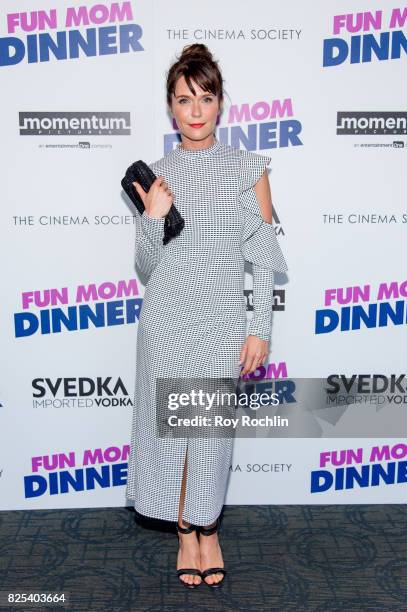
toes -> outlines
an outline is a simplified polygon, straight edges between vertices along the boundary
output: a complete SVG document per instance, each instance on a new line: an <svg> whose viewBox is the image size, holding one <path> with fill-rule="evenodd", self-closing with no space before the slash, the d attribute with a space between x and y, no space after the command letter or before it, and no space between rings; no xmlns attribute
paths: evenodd
<svg viewBox="0 0 407 612"><path fill-rule="evenodd" d="M198 584L201 582L201 578L198 576L190 574L184 574L180 576L180 579L184 582L188 584Z"/></svg>
<svg viewBox="0 0 407 612"><path fill-rule="evenodd" d="M212 574L206 577L205 576L205 581L209 584L217 583L221 581L223 578L223 574L219 573L215 573L217 574Z"/></svg>

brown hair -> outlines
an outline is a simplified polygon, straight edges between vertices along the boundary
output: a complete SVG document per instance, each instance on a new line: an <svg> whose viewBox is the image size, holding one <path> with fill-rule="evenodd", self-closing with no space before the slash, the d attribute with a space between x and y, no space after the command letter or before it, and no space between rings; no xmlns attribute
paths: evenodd
<svg viewBox="0 0 407 612"><path fill-rule="evenodd" d="M218 97L219 105L223 100L223 79L217 62L206 45L198 43L193 43L184 47L180 56L174 64L170 68L167 74L167 104L171 109L172 95L175 91L176 83L181 76L183 75L189 88L194 95L196 93L192 85L191 78L204 90L210 92Z"/></svg>

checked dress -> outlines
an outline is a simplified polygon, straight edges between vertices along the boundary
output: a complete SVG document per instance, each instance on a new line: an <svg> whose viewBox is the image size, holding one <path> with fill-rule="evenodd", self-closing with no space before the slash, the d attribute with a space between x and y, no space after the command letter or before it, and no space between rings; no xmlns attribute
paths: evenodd
<svg viewBox="0 0 407 612"><path fill-rule="evenodd" d="M218 517L224 504L234 438L159 437L156 432L156 377L239 377L239 357L246 335L246 305L244 295L244 261L250 261L253 267L253 315L247 333L269 341L271 336L274 271L284 272L288 269L272 224L263 221L253 187L270 162L271 158L224 144L215 138L215 143L205 149L189 150L178 144L176 148L149 166L157 176L163 176L174 197L174 203L185 221L185 227L177 237L163 246L164 219L151 218L144 212L136 221L135 257L137 269L147 281L137 330L136 385L126 494L141 515L171 521L177 520L185 454L188 453L186 488L183 519L196 525L208 525Z"/></svg>

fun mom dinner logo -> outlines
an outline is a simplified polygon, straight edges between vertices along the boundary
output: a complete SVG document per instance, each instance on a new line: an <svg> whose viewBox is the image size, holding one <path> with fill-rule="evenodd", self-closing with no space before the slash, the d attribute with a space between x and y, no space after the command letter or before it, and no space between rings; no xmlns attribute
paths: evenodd
<svg viewBox="0 0 407 612"><path fill-rule="evenodd" d="M357 331L363 328L371 329L393 325L405 325L407 321L406 314L407 280L400 282L383 282L375 289L374 285L367 284L360 286L333 288L326 289L324 296L324 308L315 310L315 334L331 333L335 331L344 332Z"/></svg>
<svg viewBox="0 0 407 612"><path fill-rule="evenodd" d="M368 448L335 449L324 451L319 454L318 469L311 471L310 482L310 493L323 493L331 490L338 491L343 491L361 488L379 487L384 488L389 485L399 485L407 483L407 445L403 442L398 442L391 445L373 445Z"/></svg>
<svg viewBox="0 0 407 612"><path fill-rule="evenodd" d="M24 476L24 498L32 498L47 495L56 495L93 490L97 488L110 488L120 486L124 486L127 482L128 460L130 452L130 446L126 444L122 446L112 446L105 448L86 449L80 453L73 451L31 457L31 473Z"/></svg>
<svg viewBox="0 0 407 612"><path fill-rule="evenodd" d="M335 37L323 39L323 67L337 66L346 62L356 64L377 61L396 60L406 56L407 48L407 39L402 30L405 26L407 18L407 8L394 8L385 13L381 10L335 15L333 19L333 33Z"/></svg>
<svg viewBox="0 0 407 612"><path fill-rule="evenodd" d="M21 295L22 311L14 312L14 329L16 338L23 338L37 334L44 335L69 331L87 330L91 327L104 327L127 324L134 324L139 318L141 311L142 301L137 280L134 278L129 280L120 280L116 282L106 281L99 284L93 283L86 285L81 284L71 290L67 287L25 291Z"/></svg>
<svg viewBox="0 0 407 612"><path fill-rule="evenodd" d="M283 99L260 100L232 105L222 118L222 125L217 126L217 137L219 141L238 149L242 147L250 151L259 151L280 148L302 146L302 123L295 115L295 109L292 97ZM170 152L179 141L177 133L171 132L164 134L164 154ZM178 132L178 127L174 118L172 128Z"/></svg>
<svg viewBox="0 0 407 612"><path fill-rule="evenodd" d="M22 62L30 64L55 60L71 60L97 56L144 51L141 41L143 33L142 27L136 23L128 23L135 21L131 2L115 3L109 4L96 4L92 6L76 6L45 9L38 9L28 12L10 12L5 15L6 27L9 36L0 37L0 66L13 66Z"/></svg>

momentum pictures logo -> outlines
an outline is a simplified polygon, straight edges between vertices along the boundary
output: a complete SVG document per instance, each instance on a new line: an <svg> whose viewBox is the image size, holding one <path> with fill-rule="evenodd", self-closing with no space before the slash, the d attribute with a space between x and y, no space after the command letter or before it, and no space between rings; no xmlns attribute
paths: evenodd
<svg viewBox="0 0 407 612"><path fill-rule="evenodd" d="M19 112L19 132L21 136L32 135L55 136L67 135L72 136L82 135L93 136L119 136L131 134L130 121L130 112L58 112Z"/></svg>
<svg viewBox="0 0 407 612"><path fill-rule="evenodd" d="M372 111L339 111L337 114L337 129L336 133L339 135L403 135L407 134L407 111L396 112Z"/></svg>

